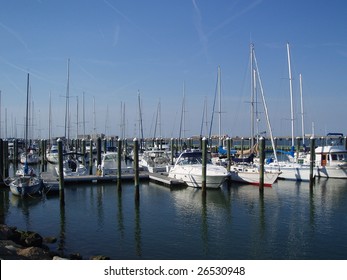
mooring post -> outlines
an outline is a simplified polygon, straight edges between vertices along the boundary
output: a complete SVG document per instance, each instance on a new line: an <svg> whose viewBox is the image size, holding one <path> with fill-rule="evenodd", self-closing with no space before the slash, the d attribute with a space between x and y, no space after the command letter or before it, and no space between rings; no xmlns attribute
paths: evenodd
<svg viewBox="0 0 347 280"><path fill-rule="evenodd" d="M260 137L259 141L260 143L259 147L260 157L260 163L259 174L260 172L259 181L259 191L262 192L263 192L264 188L264 175L265 167L264 169L265 153L265 139L264 137Z"/></svg>
<svg viewBox="0 0 347 280"><path fill-rule="evenodd" d="M86 165L86 157L85 159L86 155L86 143L85 139L82 139L82 152L81 150L82 158L82 162L85 167Z"/></svg>
<svg viewBox="0 0 347 280"><path fill-rule="evenodd" d="M6 140L4 141L3 142L3 158L4 162L3 165L4 167L3 174L6 179L9 175L9 165L8 148L8 141Z"/></svg>
<svg viewBox="0 0 347 280"><path fill-rule="evenodd" d="M231 140L229 137L226 139L227 143L227 171L230 172L231 158Z"/></svg>
<svg viewBox="0 0 347 280"><path fill-rule="evenodd" d="M93 141L94 140L90 139L90 144L89 159L89 175L92 175L93 173Z"/></svg>
<svg viewBox="0 0 347 280"><path fill-rule="evenodd" d="M201 185L203 194L206 194L206 176L207 170L206 172L207 158L207 145L205 136L202 140L202 187Z"/></svg>
<svg viewBox="0 0 347 280"><path fill-rule="evenodd" d="M103 152L106 153L107 151L107 139L105 139L107 138L103 139Z"/></svg>
<svg viewBox="0 0 347 280"><path fill-rule="evenodd" d="M59 177L59 192L60 202L61 204L65 204L64 199L64 182L63 163L63 144L61 139L60 138L57 140L58 148L58 159Z"/></svg>
<svg viewBox="0 0 347 280"><path fill-rule="evenodd" d="M99 136L97 139L97 166L98 168L100 164L101 166L101 139Z"/></svg>
<svg viewBox="0 0 347 280"><path fill-rule="evenodd" d="M121 185L121 167L122 151L122 140L120 139L118 139L117 152L117 183L118 189Z"/></svg>
<svg viewBox="0 0 347 280"><path fill-rule="evenodd" d="M4 164L3 148L3 139L0 138L0 174L1 180L3 180Z"/></svg>
<svg viewBox="0 0 347 280"><path fill-rule="evenodd" d="M18 139L16 138L14 142L14 147L13 162L13 163L16 168L18 161Z"/></svg>
<svg viewBox="0 0 347 280"><path fill-rule="evenodd" d="M170 151L171 149L170 164L173 165L174 163L174 140L172 137L170 140Z"/></svg>
<svg viewBox="0 0 347 280"><path fill-rule="evenodd" d="M123 141L124 143L124 148L122 152L121 150L121 154L123 154L125 160L126 159L128 158L128 152L127 154L128 150L128 145L126 137Z"/></svg>
<svg viewBox="0 0 347 280"><path fill-rule="evenodd" d="M135 193L135 201L138 202L139 202L139 195L140 197L139 190L139 157L138 152L139 154L138 148L139 144L138 143L138 139L135 138L133 141L134 145L134 171Z"/></svg>
<svg viewBox="0 0 347 280"><path fill-rule="evenodd" d="M314 170L315 160L315 138L311 137L310 140L310 175L309 176L310 180L310 187L313 183L315 178Z"/></svg>
<svg viewBox="0 0 347 280"><path fill-rule="evenodd" d="M41 146L41 153L40 151L41 157L41 172L44 172L45 171L46 155L45 140L43 139L42 138L40 142Z"/></svg>
<svg viewBox="0 0 347 280"><path fill-rule="evenodd" d="M241 147L241 152L240 156L241 160L243 157L244 143L244 139L242 136L241 141L241 145L240 143Z"/></svg>
<svg viewBox="0 0 347 280"><path fill-rule="evenodd" d="M297 146L296 149L296 157L297 161L296 159L297 162L299 158L300 146L301 142L300 144L301 138L300 137L296 137Z"/></svg>

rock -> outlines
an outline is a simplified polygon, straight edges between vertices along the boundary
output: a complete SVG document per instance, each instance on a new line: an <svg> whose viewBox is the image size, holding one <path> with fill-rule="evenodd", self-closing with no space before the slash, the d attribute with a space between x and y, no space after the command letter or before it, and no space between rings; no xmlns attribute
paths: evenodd
<svg viewBox="0 0 347 280"><path fill-rule="evenodd" d="M54 260L69 260L69 259L58 256L54 256L53 259Z"/></svg>
<svg viewBox="0 0 347 280"><path fill-rule="evenodd" d="M51 260L52 258L49 252L46 251L41 248L37 247L27 247L29 248L19 249L17 250L17 254L20 256L24 257L31 260Z"/></svg>
<svg viewBox="0 0 347 280"><path fill-rule="evenodd" d="M0 240L12 240L14 238L15 234L15 229L6 225L2 224L0 224Z"/></svg>
<svg viewBox="0 0 347 280"><path fill-rule="evenodd" d="M18 249L22 248L21 246L10 240L0 240L0 259L5 260L3 259L10 260L14 260L23 259L19 257L18 258L17 251Z"/></svg>
<svg viewBox="0 0 347 280"><path fill-rule="evenodd" d="M37 233L30 231L17 231L20 233L20 237L18 241L18 243L24 246L31 247L40 247L42 246L43 238ZM17 241L15 240L14 240L15 242Z"/></svg>
<svg viewBox="0 0 347 280"><path fill-rule="evenodd" d="M43 243L46 243L51 244L57 242L57 238L55 237L44 237L43 239Z"/></svg>
<svg viewBox="0 0 347 280"><path fill-rule="evenodd" d="M69 255L69 259L72 260L82 260L83 259L81 255L78 253L73 253Z"/></svg>
<svg viewBox="0 0 347 280"><path fill-rule="evenodd" d="M98 256L94 256L90 257L90 260L110 260L110 258L106 256L100 255L96 255Z"/></svg>

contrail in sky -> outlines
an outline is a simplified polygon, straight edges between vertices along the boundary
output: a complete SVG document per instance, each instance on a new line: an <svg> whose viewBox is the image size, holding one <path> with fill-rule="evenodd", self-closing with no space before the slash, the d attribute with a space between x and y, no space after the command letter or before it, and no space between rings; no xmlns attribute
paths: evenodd
<svg viewBox="0 0 347 280"><path fill-rule="evenodd" d="M199 8L195 0L192 0L192 2L196 16L196 20L194 21L199 37L200 40L202 44L204 54L207 56L207 52L208 38L205 34L203 29L202 22L202 16Z"/></svg>
<svg viewBox="0 0 347 280"><path fill-rule="evenodd" d="M0 27L2 27L4 29L10 34L28 51L30 51L25 41L12 29L4 24L0 22Z"/></svg>

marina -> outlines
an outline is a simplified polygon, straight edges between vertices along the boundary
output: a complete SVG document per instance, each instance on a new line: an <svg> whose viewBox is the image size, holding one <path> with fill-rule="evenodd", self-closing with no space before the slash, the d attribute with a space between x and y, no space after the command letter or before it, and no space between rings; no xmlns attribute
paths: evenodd
<svg viewBox="0 0 347 280"><path fill-rule="evenodd" d="M208 190L204 198L201 189L186 187L169 187L147 180L141 180L139 188L139 200L134 199L136 189L133 182L128 181L122 182L122 190L117 192L117 184L113 182L70 184L65 188L65 205L61 207L58 195L50 194L23 199L10 193L7 189L1 188L0 194L2 203L1 212L2 222L19 228L38 232L43 236L56 236L57 242L49 245L51 249L67 256L77 252L87 260L89 256L102 254L115 260L120 259L130 260L177 259L282 259L290 260L325 259L347 259L347 245L345 238L347 231L346 211L347 187L346 179L317 179L313 187L307 182L302 182L279 180L271 187L265 188L262 194L256 186L235 183L225 184L218 189Z"/></svg>
<svg viewBox="0 0 347 280"><path fill-rule="evenodd" d="M96 138L96 150L85 152L86 141L74 141L69 146L71 152L63 152L61 139L57 141L58 163L53 164L45 160L46 153L40 153L41 164L30 165L32 175L27 175L26 165L19 164L14 160L2 162L2 167L8 178L19 178L27 176L41 180L41 189L36 193L22 195L5 186L1 187L1 223L28 231L35 231L46 237L56 238L56 243L46 244L50 250L62 257L77 256L84 260L99 255L115 260L170 260L174 259L211 260L231 259L254 260L296 260L347 259L347 244L344 239L347 232L345 220L347 192L347 179L341 176L335 178L313 175L313 168L336 168L342 175L346 166L346 137L339 135L338 148L322 150L318 147L332 147L321 142L306 155L299 158L309 162L312 180L274 180L268 185L264 168L265 157L272 157L270 152L265 153L267 141L263 138L259 139L259 157L242 155L250 150L241 140L241 148L231 145L232 138L221 139L226 149L219 146L208 146L205 138L194 143L190 138L186 140L187 147L180 153L176 152L181 142L170 141L170 160L165 172L153 172L139 168L141 154L138 139L131 142L118 140L115 152L108 152L106 142ZM240 172L231 166L244 166L242 178L234 178L231 172ZM2 158L12 158L5 151L8 144L5 140L2 144ZM45 141L40 142L41 151L47 151ZM317 161L309 160L319 154ZM231 150L239 157L229 155ZM310 145L315 147L314 139ZM122 149L124 143L128 149ZM18 170L25 172L18 175ZM180 171L174 171L178 166ZM105 155L109 155L107 162Z"/></svg>

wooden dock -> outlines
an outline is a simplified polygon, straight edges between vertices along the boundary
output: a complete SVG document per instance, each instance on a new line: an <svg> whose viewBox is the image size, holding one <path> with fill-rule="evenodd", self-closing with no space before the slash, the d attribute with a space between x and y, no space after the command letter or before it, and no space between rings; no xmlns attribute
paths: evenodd
<svg viewBox="0 0 347 280"><path fill-rule="evenodd" d="M82 176L68 176L64 177L64 184L67 186L72 184L95 183L113 182L117 182L117 175L107 175L103 176L91 175L84 175ZM156 173L140 172L139 177L140 180L148 180L152 181L171 187L176 187L185 186L185 184L182 180L178 180L168 177L167 173ZM48 188L56 189L59 188L59 177L55 176L50 172L42 172L41 177L45 186ZM134 174L125 174L121 176L121 181L134 181Z"/></svg>

